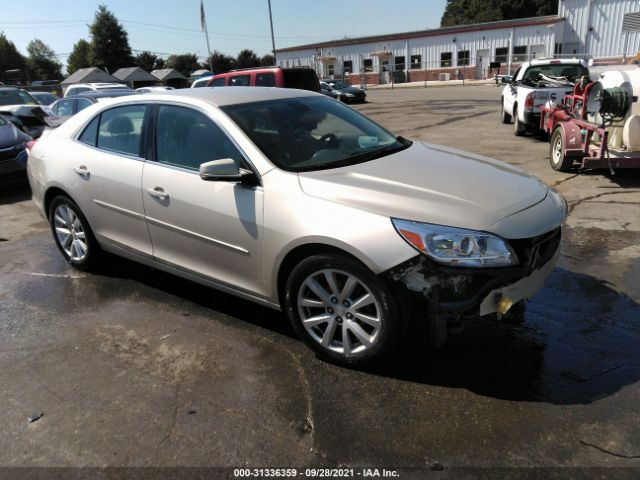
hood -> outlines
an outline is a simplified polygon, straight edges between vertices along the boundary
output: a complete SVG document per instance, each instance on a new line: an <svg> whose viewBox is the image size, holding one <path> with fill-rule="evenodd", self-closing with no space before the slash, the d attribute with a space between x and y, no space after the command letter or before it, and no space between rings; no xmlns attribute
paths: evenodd
<svg viewBox="0 0 640 480"><path fill-rule="evenodd" d="M357 87L350 86L340 89L336 89L338 92L343 93L362 94L365 92L361 89Z"/></svg>
<svg viewBox="0 0 640 480"><path fill-rule="evenodd" d="M547 186L535 178L514 167L499 161L446 147L416 142L412 146L400 152L368 162L346 167L298 174L301 188L308 195L386 216L443 225L487 231L501 219L528 208L544 200L548 190Z"/></svg>

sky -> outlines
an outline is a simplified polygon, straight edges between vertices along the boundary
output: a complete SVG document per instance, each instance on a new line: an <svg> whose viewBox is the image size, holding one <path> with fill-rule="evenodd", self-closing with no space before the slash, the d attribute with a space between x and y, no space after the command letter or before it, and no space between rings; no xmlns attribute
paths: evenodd
<svg viewBox="0 0 640 480"><path fill-rule="evenodd" d="M207 55L206 41L200 27L200 0L20 0L0 0L0 28L24 55L30 39L39 38L54 50L63 65L75 42L82 38L89 40L88 27L99 4L105 4L115 15L128 32L130 45L134 52L148 50L165 57L170 54L195 53L204 60ZM271 0L276 47L280 48L342 38L434 28L438 26L447 0L401 0L393 3L388 0L325 0L321 1L295 0ZM267 0L204 0L204 4L211 48L233 56L243 49L250 48L260 56L271 52L271 42Z"/></svg>

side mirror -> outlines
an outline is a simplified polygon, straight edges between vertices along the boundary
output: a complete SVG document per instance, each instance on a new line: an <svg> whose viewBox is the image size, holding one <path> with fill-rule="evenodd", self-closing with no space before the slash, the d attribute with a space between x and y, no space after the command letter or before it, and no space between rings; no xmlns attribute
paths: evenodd
<svg viewBox="0 0 640 480"><path fill-rule="evenodd" d="M249 170L239 168L234 160L230 158L225 158L204 163L200 165L199 172L201 178L206 181L220 181L234 183L240 183L247 186L257 186L259 183L255 174Z"/></svg>

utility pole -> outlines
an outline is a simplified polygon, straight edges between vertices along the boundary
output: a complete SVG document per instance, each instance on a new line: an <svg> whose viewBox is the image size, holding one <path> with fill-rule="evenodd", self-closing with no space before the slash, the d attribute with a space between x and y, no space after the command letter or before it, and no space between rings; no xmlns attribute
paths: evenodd
<svg viewBox="0 0 640 480"><path fill-rule="evenodd" d="M274 59L274 64L277 64L276 53L275 44L274 33L272 16L271 1L272 0L268 0L269 15L271 32L272 46L272 51Z"/></svg>
<svg viewBox="0 0 640 480"><path fill-rule="evenodd" d="M207 46L209 66L210 68L210 72L215 73L213 71L211 54L209 38L208 31L205 14L204 9L203 0L201 0L200 11L200 15L201 27L205 34Z"/></svg>

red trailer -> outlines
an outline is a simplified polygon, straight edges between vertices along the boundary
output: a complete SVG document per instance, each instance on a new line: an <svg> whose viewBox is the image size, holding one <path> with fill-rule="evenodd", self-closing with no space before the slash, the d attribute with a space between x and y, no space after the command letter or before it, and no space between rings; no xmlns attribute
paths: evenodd
<svg viewBox="0 0 640 480"><path fill-rule="evenodd" d="M618 168L640 168L640 149L637 144L640 136L640 115L632 115L632 105L637 99L633 94L632 78L622 72L605 72L601 79L607 78L609 85L613 81L620 85L606 89L601 81L593 82L583 81L576 84L573 93L565 96L561 103L550 102L541 108L540 129L549 135L551 168L558 171L569 171L576 163L581 169L609 168L611 172ZM615 134L615 141L611 142L611 135Z"/></svg>

